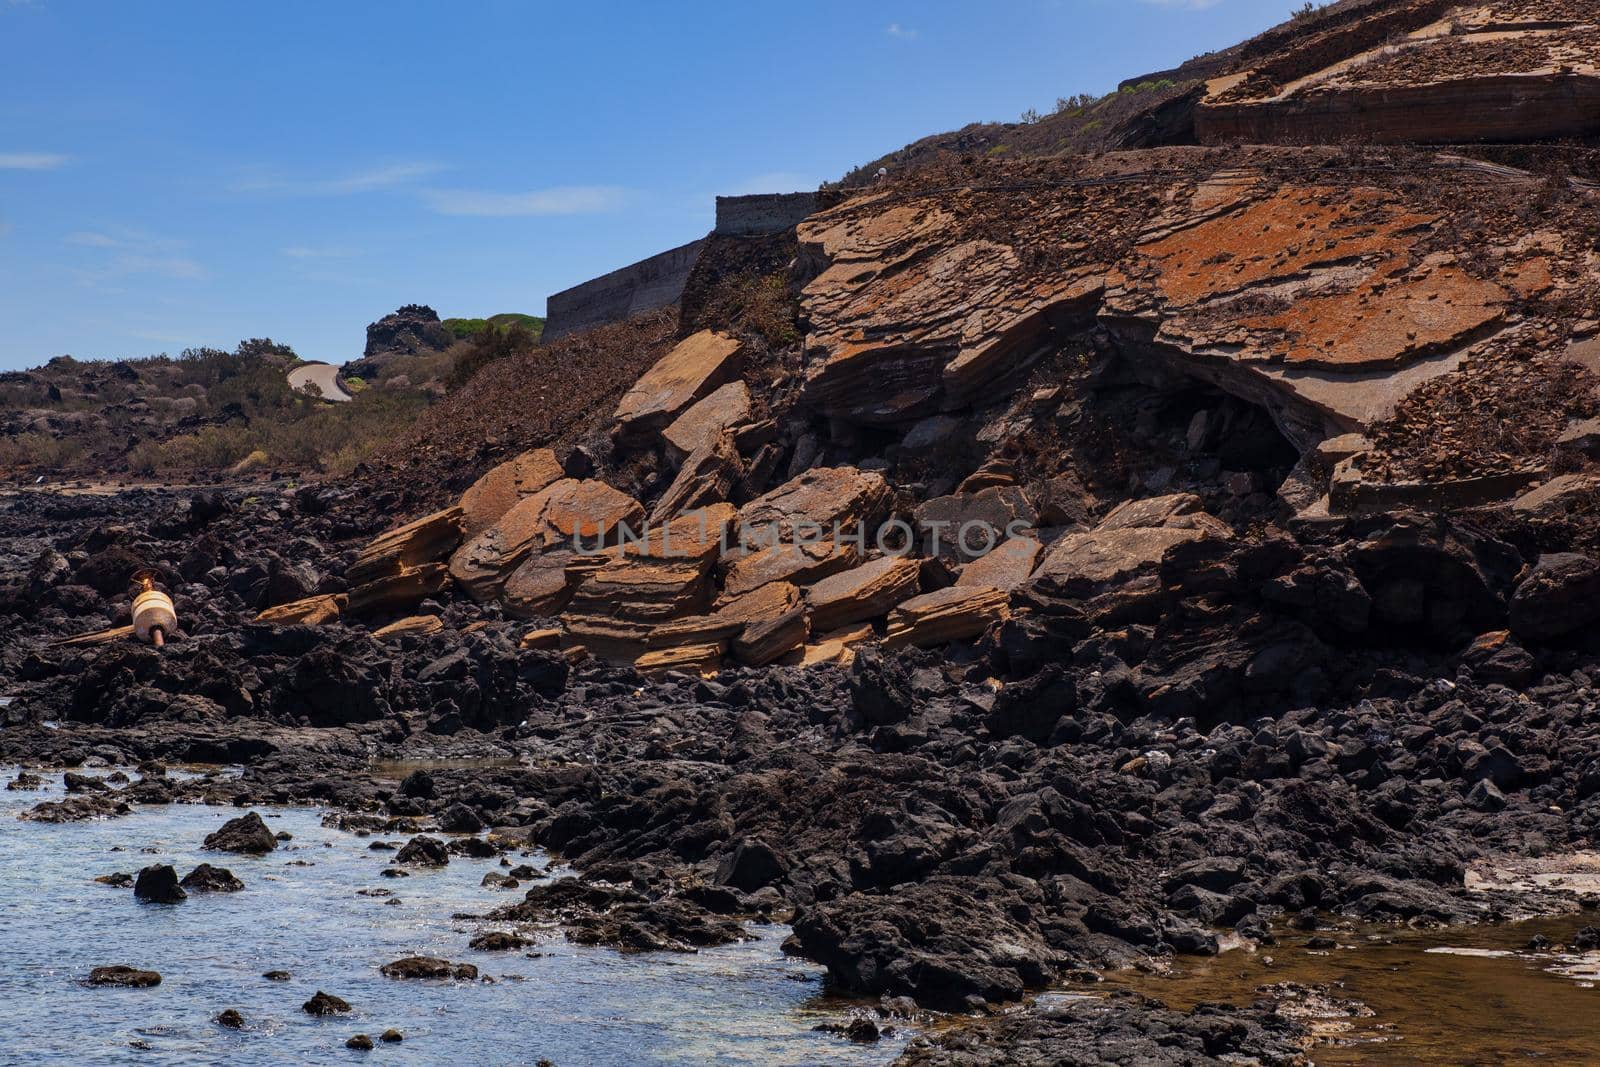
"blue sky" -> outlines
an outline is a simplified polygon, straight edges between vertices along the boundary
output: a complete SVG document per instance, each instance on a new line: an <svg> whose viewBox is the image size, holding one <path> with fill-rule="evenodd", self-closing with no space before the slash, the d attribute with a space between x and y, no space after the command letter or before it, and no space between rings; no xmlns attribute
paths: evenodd
<svg viewBox="0 0 1600 1067"><path fill-rule="evenodd" d="M808 188L921 136L980 120L1006 120L1075 92L1104 92L1124 79L1236 41L1286 17L1292 0L931 0L919 3L722 3L299 2L0 0L0 370L35 365L57 354L114 359L269 335L309 358L340 362L359 356L367 323L405 302L431 303L444 316L542 310L547 294L706 232L715 194Z"/></svg>

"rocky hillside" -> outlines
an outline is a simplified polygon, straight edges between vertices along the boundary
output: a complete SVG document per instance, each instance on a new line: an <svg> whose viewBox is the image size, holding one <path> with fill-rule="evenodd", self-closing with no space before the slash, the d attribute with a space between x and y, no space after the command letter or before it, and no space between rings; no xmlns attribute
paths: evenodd
<svg viewBox="0 0 1600 1067"><path fill-rule="evenodd" d="M1193 65L1160 105L1189 133L1095 154L930 153L835 198L788 234L708 238L677 313L660 312L495 358L346 480L272 496L141 499L138 517L116 502L21 495L0 512L14 574L0 589L14 641L0 648L0 679L19 696L0 746L37 760L90 750L146 759L221 752L256 764L235 784L241 797L312 797L450 828L481 825L557 853L578 875L535 887L492 913L501 922L562 923L574 940L647 952L724 943L752 918L791 922L789 949L825 964L836 990L874 997L885 1020L927 1009L982 1013L1107 968L1219 953L1232 938L1279 953L1364 943L1355 923L1465 923L1593 905L1565 876L1600 829L1599 698L1600 188L1588 179L1590 14L1563 0L1348 0ZM1132 998L1028 1009L916 1042L907 1063L1298 1061L1311 1038L1288 983L1241 1007L1176 1011ZM195 627L160 653L102 632L126 620L129 576L154 567ZM362 775L373 754L445 750L508 756L507 766L440 772L396 789Z"/></svg>
<svg viewBox="0 0 1600 1067"><path fill-rule="evenodd" d="M368 355L341 368L320 366L337 391L354 395L354 403L331 405L299 388L296 369L310 369L291 349L268 340L243 341L234 352L190 348L178 356L116 361L81 361L64 356L27 371L0 374L0 476L35 478L126 476L194 480L249 473L346 474L379 448L409 429L424 410L493 361L534 348L543 320L519 314L441 321L431 308L407 307L368 327Z"/></svg>

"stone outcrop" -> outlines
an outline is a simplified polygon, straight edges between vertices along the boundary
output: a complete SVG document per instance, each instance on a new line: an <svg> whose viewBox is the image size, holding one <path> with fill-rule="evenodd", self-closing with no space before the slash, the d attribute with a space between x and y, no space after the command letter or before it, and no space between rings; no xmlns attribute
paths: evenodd
<svg viewBox="0 0 1600 1067"><path fill-rule="evenodd" d="M424 615L403 618L373 631L373 637L377 639L392 639L410 636L426 636L441 631L444 627L443 621L436 615Z"/></svg>
<svg viewBox="0 0 1600 1067"><path fill-rule="evenodd" d="M407 305L367 326L364 356L369 357L391 354L410 355L447 350L456 340L443 325L436 311L424 305Z"/></svg>
<svg viewBox="0 0 1600 1067"><path fill-rule="evenodd" d="M991 554L1001 540L1013 535L1020 536L1030 533L1039 519L1022 488L1012 485L996 485L973 492L965 492L931 499L918 506L914 511L916 531L931 542L931 548L935 554L961 561L971 561Z"/></svg>
<svg viewBox="0 0 1600 1067"><path fill-rule="evenodd" d="M693 404L736 376L740 369L743 346L738 340L720 333L701 331L683 340L649 369L623 397L616 410L617 436L622 440L637 441L664 429Z"/></svg>

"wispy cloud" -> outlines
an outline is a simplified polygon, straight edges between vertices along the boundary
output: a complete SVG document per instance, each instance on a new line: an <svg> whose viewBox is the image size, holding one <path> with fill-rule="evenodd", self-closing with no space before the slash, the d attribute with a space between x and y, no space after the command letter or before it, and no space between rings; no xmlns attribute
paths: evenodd
<svg viewBox="0 0 1600 1067"><path fill-rule="evenodd" d="M433 189L424 191L424 198L435 212L445 215L495 217L580 215L617 211L627 200L627 191L619 187L594 185L554 187L520 193L502 193L473 190L455 190Z"/></svg>
<svg viewBox="0 0 1600 1067"><path fill-rule="evenodd" d="M891 37L904 40L914 39L919 36L919 31L914 28L907 27L897 22L892 22L885 29L886 34Z"/></svg>
<svg viewBox="0 0 1600 1067"><path fill-rule="evenodd" d="M284 256L300 260L315 260L345 258L355 254L353 250L347 248L332 246L318 246L296 245L283 248L281 251Z"/></svg>
<svg viewBox="0 0 1600 1067"><path fill-rule="evenodd" d="M80 284L103 289L107 282L132 276L149 276L184 281L201 280L209 276L207 268L188 254L186 242L154 235L129 227L111 227L103 229L72 232L63 238L64 243L91 251L92 263L75 271Z"/></svg>
<svg viewBox="0 0 1600 1067"><path fill-rule="evenodd" d="M104 233L92 231L80 231L69 234L63 239L65 243L81 247L104 248L113 248L120 247L125 241Z"/></svg>
<svg viewBox="0 0 1600 1067"><path fill-rule="evenodd" d="M268 193L298 196L343 196L405 187L444 171L446 167L437 163L421 161L404 161L387 163L334 175L296 175L260 168L252 168L232 185L233 191L244 193Z"/></svg>
<svg viewBox="0 0 1600 1067"><path fill-rule="evenodd" d="M17 170L40 171L57 169L69 163L69 157L61 154L37 152L9 152L0 154L0 170Z"/></svg>

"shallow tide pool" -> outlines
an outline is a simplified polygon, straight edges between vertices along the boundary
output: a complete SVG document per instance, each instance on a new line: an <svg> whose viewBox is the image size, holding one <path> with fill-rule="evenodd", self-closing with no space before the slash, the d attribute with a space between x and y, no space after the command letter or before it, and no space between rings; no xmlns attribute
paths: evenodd
<svg viewBox="0 0 1600 1067"><path fill-rule="evenodd" d="M883 1064L901 1050L896 1040L858 1046L814 1026L847 1021L851 1006L823 998L822 968L781 955L785 926L750 927L757 940L693 953L631 955L570 944L553 928L530 950L484 954L466 948L474 932L506 926L450 918L455 913L481 914L521 898L521 891L483 888L480 880L500 862L453 857L443 870L411 869L408 879L379 876L392 853L368 850L374 839L403 844L405 835L359 836L322 826L323 810L257 807L271 828L294 836L264 858L202 852L203 837L242 810L197 805L143 806L124 818L55 825L18 821L19 812L63 792L57 775L43 792L0 793L0 1064L62 1062L78 1064L223 1062L238 1064L359 1062L429 1064L660 1064ZM239 893L193 893L179 905L142 903L127 889L97 884L94 877L171 862L181 878L201 861L228 868L247 885ZM472 963L495 982L395 981L378 974L379 965L412 953ZM150 989L92 988L81 983L93 967L116 964L156 970L164 980ZM353 1014L317 1019L299 1005L320 989L351 1002ZM377 1037L390 1027L403 1031L405 1041L358 1053L343 1046L356 1033ZM212 1020L228 1007L244 1015L246 1029L231 1032ZM543 857L511 854L512 862L544 867ZM291 972L289 982L261 977L269 969ZM392 891L393 897L360 895L362 889Z"/></svg>

